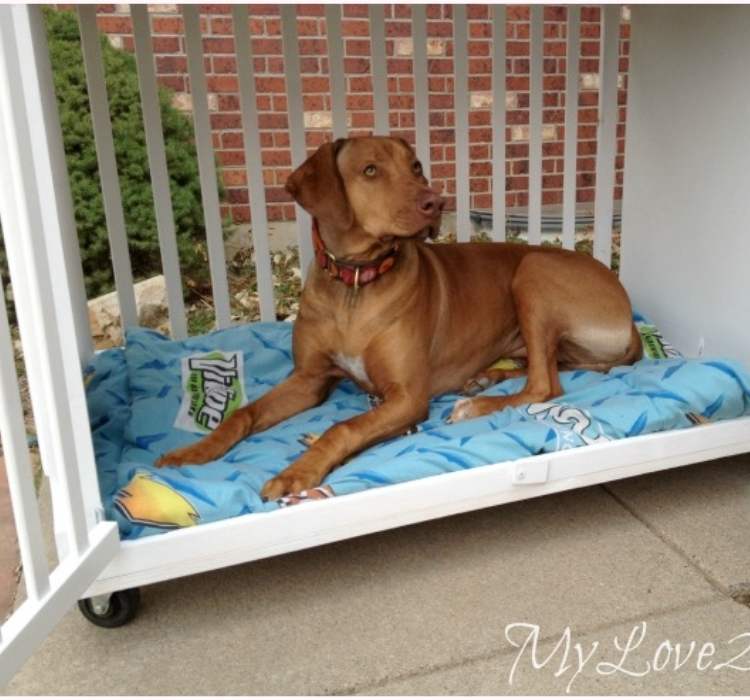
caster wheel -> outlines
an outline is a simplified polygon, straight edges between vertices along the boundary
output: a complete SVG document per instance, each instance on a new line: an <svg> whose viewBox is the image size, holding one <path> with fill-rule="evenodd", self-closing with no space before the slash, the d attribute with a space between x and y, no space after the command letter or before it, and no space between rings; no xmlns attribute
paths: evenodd
<svg viewBox="0 0 750 700"><path fill-rule="evenodd" d="M121 591L117 591L108 596L101 596L79 600L78 606L85 618L95 625L104 628L114 628L122 626L133 620L138 611L140 603L140 591L137 587Z"/></svg>

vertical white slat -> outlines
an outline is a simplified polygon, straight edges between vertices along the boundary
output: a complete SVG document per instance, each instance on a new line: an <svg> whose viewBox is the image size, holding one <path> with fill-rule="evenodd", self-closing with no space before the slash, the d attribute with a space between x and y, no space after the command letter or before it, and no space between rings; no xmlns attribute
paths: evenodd
<svg viewBox="0 0 750 700"><path fill-rule="evenodd" d="M69 179L62 132L58 111L51 66L48 57L38 64L43 116L52 178L51 184L54 196L56 210L59 214L63 248L65 257L64 275L69 286L70 296L74 317L76 341L80 366L86 364L93 354L94 349L90 325L86 292L80 252L73 200Z"/></svg>
<svg viewBox="0 0 750 700"><path fill-rule="evenodd" d="M49 57L46 28L40 6L15 6L12 10L12 39L7 39L8 94L0 97L13 102L13 108L4 115L5 143L1 146L6 180L2 186L5 198L3 219L14 234L5 240L35 419L43 465L49 475L59 559L80 553L87 548L89 528L95 525L95 511L101 504L80 367L82 358L77 352L75 312L71 278L65 274L66 258L65 229L72 203L63 203L56 192L61 172L67 174L63 151L54 148L54 133L61 129Z"/></svg>
<svg viewBox="0 0 750 700"><path fill-rule="evenodd" d="M389 126L389 112L387 82L387 72L385 38L385 27L384 6L379 4L371 4L369 10L372 70L374 113L374 135L388 135L390 131Z"/></svg>
<svg viewBox="0 0 750 700"><path fill-rule="evenodd" d="M39 68L40 61L50 62L46 47L46 33L39 6L13 6L12 11L13 22L0 22L2 56L0 68L0 198L0 213L3 223L14 235L4 237L21 337L24 346L27 373L43 461L48 466L55 510L55 526L60 528L58 551L61 560L68 555L79 555L88 548L89 528L95 525L95 507L101 505L97 487L94 458L82 379L76 345L74 316L67 277L53 273L65 266L60 217L52 191L54 186L53 167L46 137L44 108L51 102L41 98L40 89L52 90L52 85L45 82Z"/></svg>
<svg viewBox="0 0 750 700"><path fill-rule="evenodd" d="M562 240L563 248L574 249L575 245L576 198L577 186L577 144L579 84L580 10L580 6L568 5L567 10L567 47L566 70L564 164Z"/></svg>
<svg viewBox="0 0 750 700"><path fill-rule="evenodd" d="M471 232L468 146L469 138L468 110L469 106L468 83L467 28L466 5L456 3L453 7L454 39L454 100L455 122L455 154L456 224L457 240L461 242L469 241Z"/></svg>
<svg viewBox="0 0 750 700"><path fill-rule="evenodd" d="M148 6L132 4L130 8L132 18L136 60L145 132L145 137L162 265L165 278L170 326L173 338L182 339L187 336L187 323L183 298L183 293L169 178L164 141L151 37Z"/></svg>
<svg viewBox="0 0 750 700"><path fill-rule="evenodd" d="M217 177L208 107L206 81L200 24L199 7L195 5L182 5L181 9L185 28L185 42L192 99L193 116L203 208L203 213L206 231L209 262L217 326L223 328L230 325L231 319L225 253L217 181Z"/></svg>
<svg viewBox="0 0 750 700"><path fill-rule="evenodd" d="M261 147L259 134L256 90L253 66L253 55L249 29L247 5L233 5L232 10L234 29L237 70L239 82L245 156L252 227L252 235L255 258L261 321L272 321L276 319L272 271L269 247L267 214L261 155Z"/></svg>
<svg viewBox="0 0 750 700"><path fill-rule="evenodd" d="M289 124L292 164L295 168L304 162L307 156L305 140L304 113L302 94L296 15L296 5L281 5L282 34L287 92L287 108ZM312 258L311 219L308 213L295 203L298 241L302 275L304 281Z"/></svg>
<svg viewBox="0 0 750 700"><path fill-rule="evenodd" d="M89 473L88 456L93 460L90 429L85 410L78 401L83 392L70 283L65 271L64 214L58 210L59 199L53 194L58 166L52 132L60 129L52 83L44 78L49 72L49 56L41 6L0 6L0 216L10 235L6 246L13 285L37 427L47 428L39 433L42 456L56 461L54 478L50 478L56 527L69 526L58 540L58 564L48 578L43 567L45 551L40 533L32 538L38 564L30 563L26 575L31 594L3 623L0 644L0 687L8 684L12 676L114 556L120 544L115 523L95 523L96 512L84 510L81 484L90 475L97 491L96 473ZM16 425L11 427L20 449L25 449L25 434L16 402ZM24 475L27 505L35 509L35 495L28 468ZM80 417L83 422L90 455L79 449ZM0 364L13 362L6 342L0 353ZM14 400L7 394L0 398L1 411L11 409ZM68 460L70 441L75 441L75 455ZM17 518L19 501L14 496L15 514ZM32 530L18 533L28 538ZM51 104L55 114L45 113ZM8 326L3 314L4 331ZM9 441L2 437L6 449Z"/></svg>
<svg viewBox="0 0 750 700"><path fill-rule="evenodd" d="M98 166L115 281L123 328L136 325L138 321L133 281L115 152L99 35L96 24L96 7L80 5L78 9L80 32L91 114L97 154Z"/></svg>
<svg viewBox="0 0 750 700"><path fill-rule="evenodd" d="M18 389L10 331L4 302L0 302L0 437L16 529L17 538L28 596L37 601L49 590L49 574L32 470L28 452L23 412ZM0 300L4 299L3 290L0 285ZM10 527L8 522L4 527Z"/></svg>
<svg viewBox="0 0 750 700"><path fill-rule="evenodd" d="M426 6L422 4L413 4L412 9L413 63L414 69L415 113L415 142L417 157L421 161L424 174L428 181L431 179L430 137L429 120L429 101L427 63Z"/></svg>
<svg viewBox="0 0 750 700"><path fill-rule="evenodd" d="M492 238L496 241L504 241L506 237L506 73L506 13L504 5L494 5L492 9L493 15L492 81L492 169L493 173L492 188L493 223Z"/></svg>
<svg viewBox="0 0 750 700"><path fill-rule="evenodd" d="M617 102L617 86L619 54L619 31L621 11L621 5L607 5L602 7L602 28L600 70L599 117L597 140L594 237L593 251L596 258L608 266L611 265L612 224L615 175L614 171L616 152L616 136L618 109Z"/></svg>
<svg viewBox="0 0 750 700"><path fill-rule="evenodd" d="M52 277L52 291L67 392L67 403L62 403L65 437L72 436L74 442L75 460L64 468L75 472L67 478L75 485L61 489L52 481L52 497L57 536L57 513L62 509L58 504L68 488L80 489L83 501L83 518L89 529L96 527L96 511L102 507L80 366L88 360L88 353L82 352L78 336L80 332L78 317L85 302L82 274L62 134L48 47L46 27L40 5L14 9L17 36L21 36L23 45L31 47L31 53L21 61L29 128L34 136L31 147L34 169L34 179L44 214L43 241L40 246L46 250ZM52 443L48 421L44 416L45 411L34 409L40 442ZM59 531L58 555L67 550L68 535ZM85 305L86 323L88 328L88 307ZM78 538L79 545L85 539Z"/></svg>
<svg viewBox="0 0 750 700"><path fill-rule="evenodd" d="M534 245L541 244L542 169L542 106L543 84L543 25L544 5L531 5L530 47L530 89L529 122L528 229L528 243Z"/></svg>
<svg viewBox="0 0 750 700"><path fill-rule="evenodd" d="M328 49L329 74L330 78L333 135L334 139L347 137L346 110L346 81L343 66L343 45L341 29L341 5L327 4L325 8L326 34Z"/></svg>

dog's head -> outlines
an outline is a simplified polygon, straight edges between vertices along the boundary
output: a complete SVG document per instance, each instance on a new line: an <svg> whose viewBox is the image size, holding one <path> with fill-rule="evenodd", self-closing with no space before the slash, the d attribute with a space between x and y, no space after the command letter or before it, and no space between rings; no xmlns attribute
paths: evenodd
<svg viewBox="0 0 750 700"><path fill-rule="evenodd" d="M408 143L400 138L376 137L349 138L325 143L290 176L286 184L286 189L302 207L323 224L342 233L357 228L380 240L390 237L435 236L438 232L444 201L429 185L422 172L422 167Z"/></svg>

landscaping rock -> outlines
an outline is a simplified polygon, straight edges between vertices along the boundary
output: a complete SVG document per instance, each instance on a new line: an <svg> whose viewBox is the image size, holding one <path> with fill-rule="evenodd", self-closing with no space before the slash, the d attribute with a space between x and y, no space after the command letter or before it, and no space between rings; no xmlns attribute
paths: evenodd
<svg viewBox="0 0 750 700"><path fill-rule="evenodd" d="M169 332L167 296L164 275L159 275L134 284L139 324L165 333ZM89 319L96 349L116 347L122 344L123 340L119 311L119 306L116 292L112 292L89 301Z"/></svg>

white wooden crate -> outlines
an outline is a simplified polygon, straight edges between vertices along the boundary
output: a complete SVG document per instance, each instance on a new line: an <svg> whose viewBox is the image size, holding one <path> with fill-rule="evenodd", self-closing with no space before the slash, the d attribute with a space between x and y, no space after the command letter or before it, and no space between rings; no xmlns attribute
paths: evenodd
<svg viewBox="0 0 750 700"><path fill-rule="evenodd" d="M258 515L250 515L130 542L120 542L115 524L103 519L80 368L92 353L81 267L45 37L39 7L2 6L0 18L0 206L43 463L52 488L59 566L50 572L45 559L5 311L0 308L0 427L29 599L0 630L0 684L5 683L78 597L103 594L447 515L750 451L750 418L649 435L443 475ZM750 63L750 10L743 7L637 7L633 7L625 197L623 207L622 278L637 307L650 315L688 353L726 354L750 363L750 302L746 268L749 255L750 188L746 162L750 89L743 72ZM173 336L185 337L186 325L146 6L132 6L134 37L162 261L166 279ZM125 324L136 321L134 295L93 7L80 7L79 16L117 291ZM197 6L185 6L183 12L212 283L219 326L229 325L229 301L208 115ZM620 7L604 7L595 212L595 256L610 264L617 109L617 48ZM274 305L262 173L259 158L258 124L249 37L239 32L236 39L243 124L262 319L274 319ZM457 229L461 241L469 237L467 27L465 7L455 6ZM530 180L529 239L536 242L541 236L542 6L531 8ZM505 7L493 6L493 96L494 192L504 192ZM282 15L292 155L295 166L306 156L294 6L283 6ZM574 245L577 60L568 60L562 242ZM424 7L413 7L416 148L429 174L426 24ZM325 11L328 29L334 136L347 134L339 7L330 4ZM383 7L370 6L375 122L378 133L388 132ZM297 208L301 260L310 261L309 217ZM578 54L578 8L569 7L568 48ZM236 26L247 26L248 8L236 5L231 12ZM493 199L495 220L505 221L504 197Z"/></svg>

